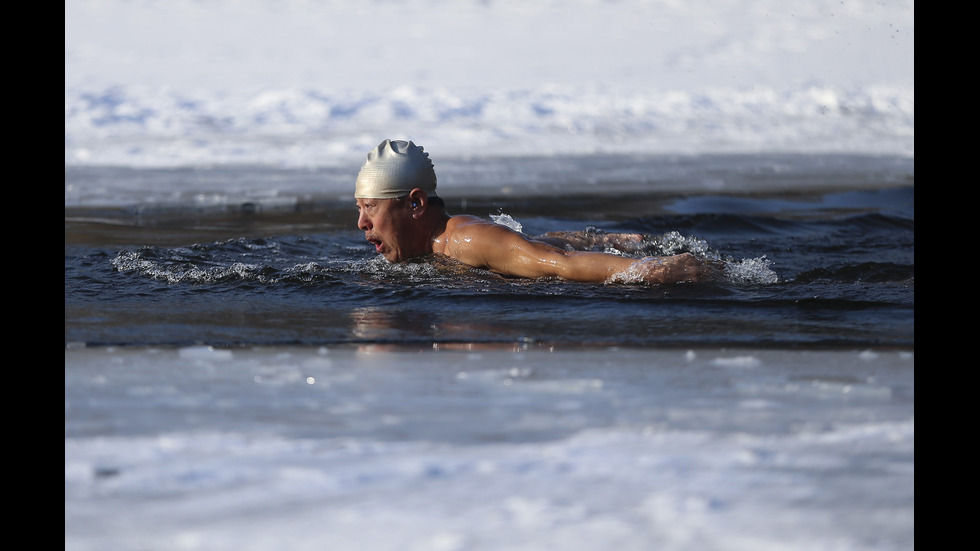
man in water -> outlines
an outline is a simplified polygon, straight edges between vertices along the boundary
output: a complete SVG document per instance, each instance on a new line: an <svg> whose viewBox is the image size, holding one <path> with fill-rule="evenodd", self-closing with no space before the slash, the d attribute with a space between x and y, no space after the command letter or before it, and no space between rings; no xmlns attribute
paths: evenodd
<svg viewBox="0 0 980 551"><path fill-rule="evenodd" d="M641 281L658 284L697 281L705 276L705 265L688 252L672 256L635 259L596 251L570 250L574 245L593 245L581 234L547 234L539 238L529 238L505 226L470 215L450 215L436 192L436 176L427 152L410 141L385 140L369 153L357 176L354 196L359 210L358 227L365 232L365 237L389 262L396 263L427 255L444 255L467 265L488 270L503 275L529 278L558 277L575 281L600 283L614 280Z"/></svg>

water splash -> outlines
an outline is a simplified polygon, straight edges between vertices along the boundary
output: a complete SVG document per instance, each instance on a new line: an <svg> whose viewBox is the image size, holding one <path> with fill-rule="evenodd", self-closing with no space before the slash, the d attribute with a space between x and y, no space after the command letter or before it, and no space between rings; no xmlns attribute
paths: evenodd
<svg viewBox="0 0 980 551"><path fill-rule="evenodd" d="M664 250L665 254L678 254L682 252L689 252L704 259L718 259L718 253L709 247L707 240L690 236L684 236L676 231L671 231L659 237L660 247Z"/></svg>
<svg viewBox="0 0 980 551"><path fill-rule="evenodd" d="M659 235L644 235L642 239L633 243L627 242L618 242L615 248L607 245L605 252L629 256L641 259L623 272L614 275L608 282L637 283L642 281L642 274L648 271L648 263L658 261L651 257L670 256L687 252L715 267L720 269L721 275L715 275L714 279L719 279L730 283L745 284L772 284L778 282L778 276L771 268L772 262L765 257L742 259L724 258L703 239L691 236L685 236L675 230Z"/></svg>
<svg viewBox="0 0 980 551"><path fill-rule="evenodd" d="M770 267L772 262L764 257L737 260L733 259L718 260L700 256L710 267L714 267L715 271L709 272L708 280L740 284L773 284L778 282L778 276ZM649 273L651 267L664 262L661 258L654 256L640 258L626 269L611 276L605 283L610 284L629 284L644 283L644 276Z"/></svg>
<svg viewBox="0 0 980 551"><path fill-rule="evenodd" d="M623 283L621 284L645 283L644 277L650 270L649 266L653 264L658 264L663 262L658 258L649 257L640 259L633 263L625 270L615 273L606 280L606 284Z"/></svg>
<svg viewBox="0 0 980 551"><path fill-rule="evenodd" d="M490 217L494 223L507 227L519 233L523 233L523 226L509 215L501 213L502 214L491 214Z"/></svg>
<svg viewBox="0 0 980 551"><path fill-rule="evenodd" d="M641 253L645 256L670 256L688 252L699 258L707 260L720 260L720 255L703 239L695 237L685 236L676 231L671 231L661 235L646 235L637 245L634 253Z"/></svg>
<svg viewBox="0 0 980 551"><path fill-rule="evenodd" d="M685 236L675 230L658 236L646 236L638 243L633 255L640 254L647 256L669 256L687 252L715 267L720 267L723 274L719 279L732 283L743 284L772 284L778 282L778 276L771 268L772 262L764 256L756 258L734 259L730 257L724 258L703 239L697 237ZM642 266L637 266L634 270L623 275L627 280L636 281L636 273L642 273Z"/></svg>
<svg viewBox="0 0 980 551"><path fill-rule="evenodd" d="M725 271L725 276L727 280L734 283L753 284L773 284L778 282L778 276L770 267L773 263L764 255L761 257L750 259L735 260L729 259L724 262Z"/></svg>

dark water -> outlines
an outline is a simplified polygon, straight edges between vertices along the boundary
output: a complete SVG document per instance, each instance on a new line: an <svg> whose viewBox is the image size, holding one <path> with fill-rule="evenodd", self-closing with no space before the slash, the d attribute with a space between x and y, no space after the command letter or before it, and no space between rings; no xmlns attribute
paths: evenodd
<svg viewBox="0 0 980 551"><path fill-rule="evenodd" d="M854 165L845 179L836 171L807 170L805 186L792 174L784 186L753 187L751 174L739 169L738 177L749 181L734 192L643 192L634 185L631 192L569 193L558 198L532 194L521 199L498 195L447 201L452 213L511 216L530 236L557 229L641 233L649 236L636 255L689 251L725 262L726 274L706 283L656 286L637 284L584 284L553 280L519 280L438 262L391 267L379 258L357 229L351 199L319 199L300 202L288 209L257 210L248 205L213 211L182 207L135 213L126 209L66 208L65 277L65 346L208 344L212 346L394 344L425 347L464 344L573 347L585 345L659 347L741 346L787 348L914 347L914 187L911 173L872 181L861 180L865 166ZM712 176L731 180L724 172Z"/></svg>

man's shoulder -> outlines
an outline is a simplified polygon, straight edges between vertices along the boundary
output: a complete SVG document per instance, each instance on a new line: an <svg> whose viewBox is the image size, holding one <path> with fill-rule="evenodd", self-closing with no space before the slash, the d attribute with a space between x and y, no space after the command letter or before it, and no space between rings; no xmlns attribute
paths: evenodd
<svg viewBox="0 0 980 551"><path fill-rule="evenodd" d="M503 245L511 238L519 235L508 227L471 215L454 215L448 220L442 235L435 241L446 243L448 247L445 251L452 256L456 245L470 244L464 248L472 252L474 244L478 249L486 250L494 245Z"/></svg>
<svg viewBox="0 0 980 551"><path fill-rule="evenodd" d="M524 238L518 233L507 227L485 219L470 215L454 215L448 221L443 235L435 240L433 251L449 256L469 265L484 268L492 266L504 265L509 261L506 257L516 246L515 240Z"/></svg>

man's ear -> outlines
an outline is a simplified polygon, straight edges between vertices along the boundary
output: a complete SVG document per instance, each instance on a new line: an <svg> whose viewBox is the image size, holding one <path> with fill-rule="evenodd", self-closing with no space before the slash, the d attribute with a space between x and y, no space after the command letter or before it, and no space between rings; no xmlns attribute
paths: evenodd
<svg viewBox="0 0 980 551"><path fill-rule="evenodd" d="M424 208L428 203L428 199L427 195L425 191L419 188L415 188L410 192L409 196L409 200L411 205L413 209L420 208Z"/></svg>

